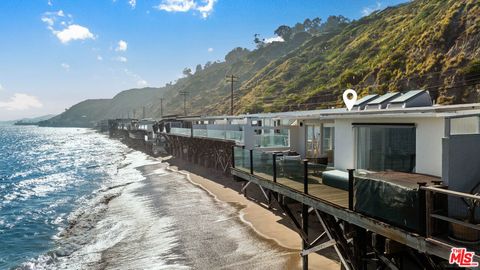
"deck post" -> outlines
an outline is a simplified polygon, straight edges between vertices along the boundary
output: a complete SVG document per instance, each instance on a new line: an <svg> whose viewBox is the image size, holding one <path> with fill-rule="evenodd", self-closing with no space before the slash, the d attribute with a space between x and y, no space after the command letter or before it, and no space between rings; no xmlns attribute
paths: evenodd
<svg viewBox="0 0 480 270"><path fill-rule="evenodd" d="M231 148L231 167L234 168L235 168L235 145L232 145Z"/></svg>
<svg viewBox="0 0 480 270"><path fill-rule="evenodd" d="M349 210L353 210L354 208L354 173L355 169L348 169L348 206Z"/></svg>
<svg viewBox="0 0 480 270"><path fill-rule="evenodd" d="M308 194L308 160L306 159L304 159L303 162L304 179L304 193L307 194Z"/></svg>
<svg viewBox="0 0 480 270"><path fill-rule="evenodd" d="M309 245L307 240L308 240L308 210L309 206L305 204L302 204L302 225L303 231L307 239L304 239L302 241L302 250L304 250L308 249ZM302 256L302 260L303 270L308 270L308 254L306 254Z"/></svg>
<svg viewBox="0 0 480 270"><path fill-rule="evenodd" d="M418 192L419 212L419 218L418 216L419 224L419 234L423 236L427 235L426 234L427 218L431 217L427 217L426 196L426 190L422 189L422 187L425 187L427 183L425 182L418 182Z"/></svg>
<svg viewBox="0 0 480 270"><path fill-rule="evenodd" d="M249 150L250 166L250 174L254 175L253 174L253 150L251 149Z"/></svg>
<svg viewBox="0 0 480 270"><path fill-rule="evenodd" d="M273 159L273 166L272 171L273 169L273 182L275 182L276 184L277 180L277 176L276 161L276 155L274 152L272 157Z"/></svg>

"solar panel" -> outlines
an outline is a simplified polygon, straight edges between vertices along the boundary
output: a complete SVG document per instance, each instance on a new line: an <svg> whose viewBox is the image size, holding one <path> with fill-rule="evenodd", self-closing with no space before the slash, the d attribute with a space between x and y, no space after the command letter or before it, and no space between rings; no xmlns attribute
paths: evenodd
<svg viewBox="0 0 480 270"><path fill-rule="evenodd" d="M365 96L362 98L356 101L356 102L354 106L358 106L375 98L378 97L378 94L371 94L373 95L369 95Z"/></svg>
<svg viewBox="0 0 480 270"><path fill-rule="evenodd" d="M378 97L368 103L368 105L375 105L380 104L386 101L387 101L392 98L393 98L400 94L397 92L391 92Z"/></svg>
<svg viewBox="0 0 480 270"><path fill-rule="evenodd" d="M413 91L409 91L402 95L396 98L389 103L401 103L405 102L410 99L423 92L425 91L423 90L411 90Z"/></svg>

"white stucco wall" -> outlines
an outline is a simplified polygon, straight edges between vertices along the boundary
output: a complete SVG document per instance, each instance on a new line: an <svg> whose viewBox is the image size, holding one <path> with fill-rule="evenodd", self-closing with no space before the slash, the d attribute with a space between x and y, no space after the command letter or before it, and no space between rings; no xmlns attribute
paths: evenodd
<svg viewBox="0 0 480 270"><path fill-rule="evenodd" d="M390 118L364 119L358 118L356 119L339 119L335 120L335 148L334 161L336 169L344 170L355 167L355 135L352 123L412 123L416 124L416 172L419 173L427 174L441 177L442 171L442 140L444 129L444 118Z"/></svg>

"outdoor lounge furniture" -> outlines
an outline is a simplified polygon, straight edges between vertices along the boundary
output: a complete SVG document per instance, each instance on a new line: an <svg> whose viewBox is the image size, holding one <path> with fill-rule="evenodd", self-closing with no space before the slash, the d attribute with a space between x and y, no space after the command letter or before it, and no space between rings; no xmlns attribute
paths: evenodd
<svg viewBox="0 0 480 270"><path fill-rule="evenodd" d="M344 190L348 190L348 173L343 171L337 170L331 170L327 171L324 171L322 175L322 180L323 184Z"/></svg>

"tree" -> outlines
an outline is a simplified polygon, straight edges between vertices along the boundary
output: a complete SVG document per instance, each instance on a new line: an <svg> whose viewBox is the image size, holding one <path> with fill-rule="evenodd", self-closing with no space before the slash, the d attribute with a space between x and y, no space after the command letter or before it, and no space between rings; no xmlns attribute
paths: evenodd
<svg viewBox="0 0 480 270"><path fill-rule="evenodd" d="M249 51L245 48L237 47L228 53L225 57L225 61L231 63L237 62L238 61L246 55L247 55Z"/></svg>
<svg viewBox="0 0 480 270"><path fill-rule="evenodd" d="M304 32L305 30L305 28L303 24L302 23L299 23L295 24L294 28L294 32L297 33Z"/></svg>
<svg viewBox="0 0 480 270"><path fill-rule="evenodd" d="M187 68L184 69L182 73L183 73L184 76L188 76L187 77L192 75L192 71L191 69L187 67Z"/></svg>
<svg viewBox="0 0 480 270"><path fill-rule="evenodd" d="M211 67L212 63L213 62L209 61L205 63L207 64L204 65L204 69L206 69L210 67Z"/></svg>
<svg viewBox="0 0 480 270"><path fill-rule="evenodd" d="M199 71L202 71L202 66L203 65L199 64L196 66L195 73L201 72Z"/></svg>
<svg viewBox="0 0 480 270"><path fill-rule="evenodd" d="M291 38L293 31L291 27L285 25L281 25L281 26L277 28L274 32L274 34L278 36L284 38L282 39L286 41L289 40Z"/></svg>
<svg viewBox="0 0 480 270"><path fill-rule="evenodd" d="M255 43L257 48L259 48L263 47L265 43L264 44L264 39L262 39L260 38L260 34L254 34L254 43Z"/></svg>

